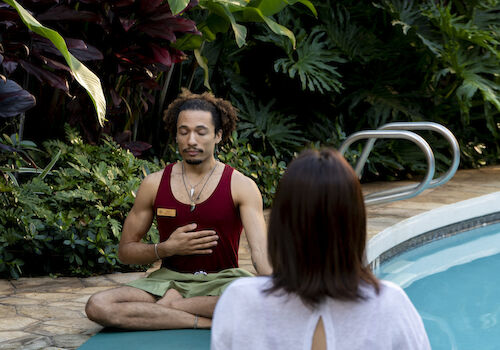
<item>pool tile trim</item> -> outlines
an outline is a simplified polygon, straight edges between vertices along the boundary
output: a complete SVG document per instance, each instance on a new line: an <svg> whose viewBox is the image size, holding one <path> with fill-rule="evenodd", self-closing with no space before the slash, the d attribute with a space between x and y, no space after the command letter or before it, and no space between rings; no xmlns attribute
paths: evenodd
<svg viewBox="0 0 500 350"><path fill-rule="evenodd" d="M495 192L487 195L444 206L410 218L388 228L369 240L367 247L367 256L366 261L376 267L379 263L410 249L417 247L435 240L440 239L481 226L487 223L491 223L500 222L500 192Z"/></svg>

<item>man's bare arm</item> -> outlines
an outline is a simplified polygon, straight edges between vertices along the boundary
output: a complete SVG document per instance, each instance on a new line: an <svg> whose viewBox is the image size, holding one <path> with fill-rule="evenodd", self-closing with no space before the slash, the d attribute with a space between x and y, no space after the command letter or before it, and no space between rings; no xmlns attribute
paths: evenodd
<svg viewBox="0 0 500 350"><path fill-rule="evenodd" d="M263 213L263 205L261 193L254 181L238 172L234 172L232 177L231 188L235 198L236 202L239 206L240 214L251 252L252 261L258 274L263 275L268 275L273 272L268 259L266 226Z"/></svg>
<svg viewBox="0 0 500 350"><path fill-rule="evenodd" d="M119 246L119 258L122 263L131 264L148 264L152 263L158 259L153 244L147 244L140 242L151 227L154 214L154 203L162 172L157 172L146 177L139 188L134 204L125 221ZM167 240L158 244L157 251L160 258L176 255L207 254L212 253L212 249L217 243L218 238L214 230L192 231L196 229L196 224L190 224L178 228L173 232Z"/></svg>

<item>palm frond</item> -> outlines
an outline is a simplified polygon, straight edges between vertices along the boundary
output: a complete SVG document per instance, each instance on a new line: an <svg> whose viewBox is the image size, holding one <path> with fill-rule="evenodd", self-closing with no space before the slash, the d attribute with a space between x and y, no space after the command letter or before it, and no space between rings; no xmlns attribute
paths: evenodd
<svg viewBox="0 0 500 350"><path fill-rule="evenodd" d="M330 17L326 22L326 31L330 40L335 44L335 46L351 60L355 61L368 62L373 59L379 58L381 53L379 48L382 47L381 41L375 36L373 32L369 31L353 22L349 11L345 7L338 5L331 8Z"/></svg>
<svg viewBox="0 0 500 350"><path fill-rule="evenodd" d="M278 59L273 66L276 72L281 71L293 79L298 75L303 90L318 91L321 93L332 91L340 92L343 87L340 80L341 76L336 67L331 64L334 62L342 63L346 61L339 54L328 47L328 43L324 38L326 33L316 26L308 36L303 29L297 36L298 44L295 52L291 47L287 47L287 57Z"/></svg>
<svg viewBox="0 0 500 350"><path fill-rule="evenodd" d="M269 152L269 146L277 155L286 154L290 155L308 140L303 137L303 133L299 130L293 116L285 116L275 110L275 99L266 104L259 102L255 103L246 96L243 96L241 101L234 99L235 103L239 110L239 116L241 120L238 124L238 131L241 139L252 139L256 144L260 144L265 152Z"/></svg>

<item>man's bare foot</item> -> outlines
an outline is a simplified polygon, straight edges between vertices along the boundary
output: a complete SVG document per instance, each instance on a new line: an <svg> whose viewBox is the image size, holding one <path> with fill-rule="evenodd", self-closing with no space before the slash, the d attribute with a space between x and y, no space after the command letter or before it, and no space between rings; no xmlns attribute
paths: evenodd
<svg viewBox="0 0 500 350"><path fill-rule="evenodd" d="M163 297L156 302L156 303L167 307L171 307L172 302L176 300L184 298L182 296L177 290L173 289L168 289L165 293Z"/></svg>

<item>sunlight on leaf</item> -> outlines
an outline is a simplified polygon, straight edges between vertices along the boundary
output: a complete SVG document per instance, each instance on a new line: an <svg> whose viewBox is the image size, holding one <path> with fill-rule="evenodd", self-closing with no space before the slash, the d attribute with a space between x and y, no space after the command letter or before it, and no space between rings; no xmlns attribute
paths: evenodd
<svg viewBox="0 0 500 350"><path fill-rule="evenodd" d="M102 127L104 124L106 112L106 103L99 78L69 52L65 42L59 33L42 25L27 11L14 0L3 0L8 4L17 10L22 20L29 29L38 34L50 40L61 53L70 67L75 78L87 91L92 100L97 113L98 121Z"/></svg>

